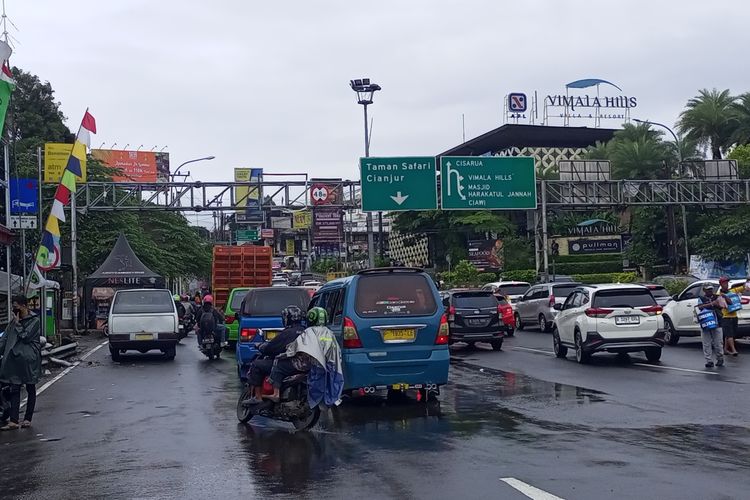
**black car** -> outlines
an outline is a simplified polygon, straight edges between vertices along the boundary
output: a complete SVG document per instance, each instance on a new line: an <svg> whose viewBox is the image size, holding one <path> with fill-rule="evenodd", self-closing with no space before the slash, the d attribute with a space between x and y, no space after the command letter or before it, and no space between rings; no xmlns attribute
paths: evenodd
<svg viewBox="0 0 750 500"><path fill-rule="evenodd" d="M513 318L512 307L503 299L498 299L491 291L475 290L449 290L441 294L448 318L449 326L449 343L464 342L471 346L476 342L489 342L494 350L500 350L505 336L512 333L513 327Z"/></svg>

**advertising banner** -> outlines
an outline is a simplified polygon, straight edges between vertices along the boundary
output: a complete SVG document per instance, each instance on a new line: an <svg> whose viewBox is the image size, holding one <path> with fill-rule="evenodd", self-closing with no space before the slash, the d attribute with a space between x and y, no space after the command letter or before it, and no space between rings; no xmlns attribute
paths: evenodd
<svg viewBox="0 0 750 500"><path fill-rule="evenodd" d="M312 213L308 210L304 210L293 213L293 229L309 229L312 225Z"/></svg>
<svg viewBox="0 0 750 500"><path fill-rule="evenodd" d="M264 239L273 239L274 237L274 229L261 229L260 234L261 238Z"/></svg>
<svg viewBox="0 0 750 500"><path fill-rule="evenodd" d="M468 241L468 258L470 263L479 271L502 271L504 268L504 244L502 239L487 239L483 240L472 240Z"/></svg>
<svg viewBox="0 0 750 500"><path fill-rule="evenodd" d="M287 239L285 243L286 251L286 255L291 256L295 255L295 240L293 239Z"/></svg>
<svg viewBox="0 0 750 500"><path fill-rule="evenodd" d="M618 237L617 238L595 239L568 239L568 250L570 255L595 254L620 253L622 252L622 238Z"/></svg>
<svg viewBox="0 0 750 500"><path fill-rule="evenodd" d="M311 204L315 206L326 205L341 205L343 202L343 194L342 179L338 178L339 179L311 179L310 196Z"/></svg>
<svg viewBox="0 0 750 500"><path fill-rule="evenodd" d="M275 229L292 229L292 217L270 217L271 221L271 227Z"/></svg>
<svg viewBox="0 0 750 500"><path fill-rule="evenodd" d="M34 214L38 212L38 180L30 178L12 178L10 181L10 186L11 214Z"/></svg>
<svg viewBox="0 0 750 500"><path fill-rule="evenodd" d="M264 222L263 212L261 206L261 191L260 186L256 187L248 186L236 186L234 189L234 198L236 206L243 217L237 217L238 221L247 222ZM234 182L262 182L263 173L263 169L259 168L234 168Z"/></svg>
<svg viewBox="0 0 750 500"><path fill-rule="evenodd" d="M744 278L750 275L750 254L745 259L734 261L724 261L704 260L700 255L690 255L689 273L694 276L700 279L716 279L722 276L726 276L730 278Z"/></svg>
<svg viewBox="0 0 750 500"><path fill-rule="evenodd" d="M73 144L57 143L45 143L44 152L44 168L43 183L59 183L61 179L63 171L67 165L68 158L73 148ZM78 182L82 183L86 182L87 175L86 162L82 160L81 165L82 177L78 178Z"/></svg>
<svg viewBox="0 0 750 500"><path fill-rule="evenodd" d="M341 254L340 244L336 242L337 243L322 243L314 245L314 250L316 254L319 258L338 258Z"/></svg>
<svg viewBox="0 0 750 500"><path fill-rule="evenodd" d="M109 150L95 149L91 151L93 157L117 171L112 177L114 182L130 182L147 183L168 182L170 174L169 153L163 152L120 150Z"/></svg>
<svg viewBox="0 0 750 500"><path fill-rule="evenodd" d="M343 227L342 214L341 209L329 207L317 207L314 212L313 233L313 241L315 244L324 243L338 243L342 241Z"/></svg>

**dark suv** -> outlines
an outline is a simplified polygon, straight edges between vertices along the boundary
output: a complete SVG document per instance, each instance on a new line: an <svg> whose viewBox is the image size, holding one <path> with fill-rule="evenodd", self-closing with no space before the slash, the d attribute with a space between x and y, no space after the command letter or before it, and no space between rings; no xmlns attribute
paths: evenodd
<svg viewBox="0 0 750 500"><path fill-rule="evenodd" d="M449 343L462 341L471 346L476 342L489 342L494 350L500 350L505 336L513 331L514 325L514 319L511 305L504 299L498 299L491 291L475 290L450 290L442 293L443 304L448 315L449 329Z"/></svg>

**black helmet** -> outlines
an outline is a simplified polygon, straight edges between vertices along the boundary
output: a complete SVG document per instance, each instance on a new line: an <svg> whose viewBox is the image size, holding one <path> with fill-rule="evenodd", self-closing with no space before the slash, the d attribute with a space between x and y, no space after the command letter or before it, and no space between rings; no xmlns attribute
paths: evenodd
<svg viewBox="0 0 750 500"><path fill-rule="evenodd" d="M283 309L281 313L282 320L284 327L289 327L293 325L298 325L302 323L304 317L304 313L299 307L291 305Z"/></svg>

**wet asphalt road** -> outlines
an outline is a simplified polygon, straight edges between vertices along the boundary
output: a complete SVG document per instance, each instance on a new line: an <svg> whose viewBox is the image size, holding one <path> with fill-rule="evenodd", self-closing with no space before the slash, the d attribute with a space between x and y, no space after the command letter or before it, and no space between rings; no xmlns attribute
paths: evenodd
<svg viewBox="0 0 750 500"><path fill-rule="evenodd" d="M699 347L693 342L667 349L658 369L634 355L629 361L606 355L588 367L549 356L550 335L528 330L507 341L504 352L456 347L449 384L436 407L409 401L387 406L375 401L354 401L325 414L315 431L293 434L289 425L259 418L247 426L236 423L235 404L240 388L232 359L209 362L195 349L193 338L183 342L174 362L137 354L115 365L104 347L40 395L33 429L0 434L0 495L4 498L286 498L500 498L517 499L528 498L499 479L513 477L564 499L634 498L695 499L747 498L750 490L750 436L747 382L750 378L750 348L717 375L704 373Z"/></svg>

